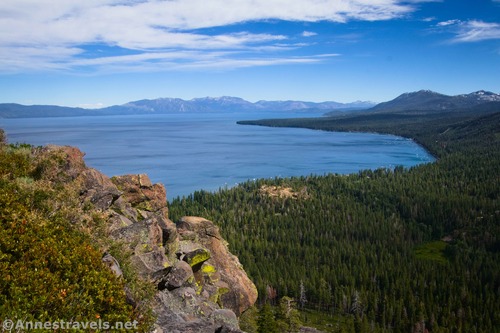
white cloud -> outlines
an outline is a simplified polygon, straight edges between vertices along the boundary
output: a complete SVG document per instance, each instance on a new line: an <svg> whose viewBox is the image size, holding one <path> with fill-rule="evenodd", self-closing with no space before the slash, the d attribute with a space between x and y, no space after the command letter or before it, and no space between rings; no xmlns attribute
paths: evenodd
<svg viewBox="0 0 500 333"><path fill-rule="evenodd" d="M286 49L274 44L286 40L287 36L263 33L253 33L248 31L209 33L199 29L223 27L251 21L276 20L311 22L324 21L345 22L351 20L385 20L401 17L415 10L413 3L432 0L401 1L397 0L236 0L87 0L83 1L63 0L1 0L0 5L0 71L20 69L56 69L71 68L77 64L83 67L87 59L89 64L110 62L121 66L130 60L131 54L109 57L88 54L84 51L90 45L105 45L138 52L137 59L143 56L142 61L158 61L158 57L173 53L181 54L187 51L203 51L213 55L222 50L257 50ZM313 32L304 31L302 37L314 36ZM168 58L167 66L180 60ZM248 55L248 64L256 62ZM293 62L287 57L283 57L283 62ZM195 52L199 57L203 54Z"/></svg>
<svg viewBox="0 0 500 333"><path fill-rule="evenodd" d="M448 29L456 36L451 39L451 42L456 43L478 42L480 41L489 40L500 39L500 23L492 23L476 20L467 21L455 20L447 20L449 21L440 22L436 25L439 27Z"/></svg>

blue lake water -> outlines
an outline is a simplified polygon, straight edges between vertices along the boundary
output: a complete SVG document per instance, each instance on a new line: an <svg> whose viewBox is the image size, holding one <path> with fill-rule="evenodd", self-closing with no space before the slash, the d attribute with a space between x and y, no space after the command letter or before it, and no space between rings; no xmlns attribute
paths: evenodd
<svg viewBox="0 0 500 333"><path fill-rule="evenodd" d="M208 114L175 114L157 115L13 119L0 119L0 127L6 130L9 142L22 142L37 145L55 144L76 146L86 153L85 160L87 165L97 169L109 176L126 174L147 173L153 182L160 182L166 186L168 199L188 194L201 189L212 191L222 187L230 187L249 179L283 177L316 174L336 173L343 174L356 172L360 170L401 165L408 167L433 161L433 157L411 140L389 135L327 132L292 128L277 128L237 125L236 120L291 117L290 114L271 114L214 113Z"/></svg>

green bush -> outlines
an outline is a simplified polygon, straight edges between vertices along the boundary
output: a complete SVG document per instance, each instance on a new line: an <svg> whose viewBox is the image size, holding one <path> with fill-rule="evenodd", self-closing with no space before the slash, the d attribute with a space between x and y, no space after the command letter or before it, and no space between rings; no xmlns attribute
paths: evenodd
<svg viewBox="0 0 500 333"><path fill-rule="evenodd" d="M141 323L140 330L145 331L151 323L150 316L144 316L140 309L134 308L126 301L124 280L115 276L101 261L102 253L90 233L82 231L81 225L75 224L68 218L82 213L75 200L78 195L70 185L51 182L41 177L33 177L36 172L40 173L46 166L38 166L31 147L24 145L2 145L0 151L0 319L9 318L15 320L51 322L60 321L84 321L131 322L135 320ZM41 159L46 165L48 161Z"/></svg>

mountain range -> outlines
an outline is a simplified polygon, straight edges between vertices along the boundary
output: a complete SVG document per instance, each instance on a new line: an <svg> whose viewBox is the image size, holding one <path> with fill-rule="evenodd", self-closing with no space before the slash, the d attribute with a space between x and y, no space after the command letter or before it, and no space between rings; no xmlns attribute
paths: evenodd
<svg viewBox="0 0 500 333"><path fill-rule="evenodd" d="M428 90L422 90L415 92L405 93L390 101L375 105L370 102L358 101L350 103L342 103L331 101L317 103L301 101L260 101L253 103L237 97L208 97L185 100L178 98L171 98L145 99L99 109L89 109L44 105L35 105L29 106L11 103L0 104L0 118L60 117L70 116L136 115L145 114L190 113L225 112L279 111L288 112L315 112L328 115L337 115L342 112L347 112L357 110L363 110L367 112L402 112L406 113L437 112L445 112L475 108L475 110L488 110L500 107L500 95L495 93L482 90L467 94L452 96L442 94Z"/></svg>
<svg viewBox="0 0 500 333"><path fill-rule="evenodd" d="M302 111L323 113L334 110L353 110L366 109L373 106L375 103L359 101L350 103L342 103L330 101L320 103L300 101L265 101L263 100L253 103L237 97L232 97L225 96L221 97L213 97L197 98L189 100L185 100L178 98L160 98L151 100L147 99L129 102L125 104L112 106L99 109L87 109L71 107L54 106L46 105L35 105L29 106L11 103L0 104L0 118L56 117L73 116L124 115L141 114L189 113L225 112L272 111Z"/></svg>

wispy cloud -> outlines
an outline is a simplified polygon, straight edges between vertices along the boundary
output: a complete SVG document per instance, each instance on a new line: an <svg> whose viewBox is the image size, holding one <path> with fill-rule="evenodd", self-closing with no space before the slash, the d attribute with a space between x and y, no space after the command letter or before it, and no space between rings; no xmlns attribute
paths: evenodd
<svg viewBox="0 0 500 333"><path fill-rule="evenodd" d="M317 34L317 33L309 31L305 31L303 32L302 32L301 36L305 37L309 37L316 36Z"/></svg>
<svg viewBox="0 0 500 333"><path fill-rule="evenodd" d="M500 24L475 20L466 21L456 20L447 20L449 21L438 22L437 27L445 28L454 34L454 37L449 41L453 43L465 43L478 42L488 40L500 39Z"/></svg>
<svg viewBox="0 0 500 333"><path fill-rule="evenodd" d="M422 21L425 22L431 22L436 20L436 17L425 17L427 18L423 18Z"/></svg>
<svg viewBox="0 0 500 333"><path fill-rule="evenodd" d="M500 24L496 23L491 23L479 21L469 21L461 26L461 29L454 40L457 42L474 42L493 39L500 39Z"/></svg>
<svg viewBox="0 0 500 333"><path fill-rule="evenodd" d="M446 26L453 25L461 23L461 21L459 20L453 19L455 20L450 20L444 21L437 23L438 28L439 27L443 27Z"/></svg>
<svg viewBox="0 0 500 333"><path fill-rule="evenodd" d="M0 71L45 70L71 70L86 68L90 70L95 66L102 68L105 64L125 71L129 65L131 70L156 65L158 69L183 68L204 65L235 67L256 65L313 61L313 57L296 59L289 56L279 57L275 55L269 59L256 59L256 53L284 51L288 48L276 44L288 40L288 36L269 33L253 33L248 31L206 32L210 28L219 28L252 21L277 20L308 22L328 21L343 22L354 20L376 21L399 18L415 10L414 3L433 1L429 0L402 1L398 0L347 0L343 1L329 0L241 0L237 1L215 0L91 0L79 1L57 0L1 0L0 5ZM88 53L89 45L103 45L124 50L123 55ZM303 31L302 37L313 37L315 32ZM239 56L230 59L228 51Z"/></svg>

